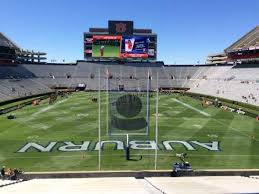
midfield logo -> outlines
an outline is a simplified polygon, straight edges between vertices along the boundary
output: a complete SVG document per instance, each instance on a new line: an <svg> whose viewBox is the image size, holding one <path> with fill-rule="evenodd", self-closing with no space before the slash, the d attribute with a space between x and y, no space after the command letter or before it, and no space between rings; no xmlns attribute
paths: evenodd
<svg viewBox="0 0 259 194"><path fill-rule="evenodd" d="M106 144L114 144L114 150L124 150L125 146L123 141L112 140L112 141L93 142L92 146L90 146L91 141L84 141L79 144L77 144L72 141L68 141L60 142L54 141L44 145L34 142L28 142L16 152L20 153L24 153L30 151L46 152L50 152L54 151L54 149L60 152L66 152L89 151L97 151L101 149L103 150ZM215 141L204 143L197 141L178 141L174 140L168 141L162 141L159 146L153 141L146 141L134 140L129 142L130 148L134 150L175 150L175 145L182 145L186 150L190 151L194 151L201 148L205 149L209 151L220 151L219 142Z"/></svg>

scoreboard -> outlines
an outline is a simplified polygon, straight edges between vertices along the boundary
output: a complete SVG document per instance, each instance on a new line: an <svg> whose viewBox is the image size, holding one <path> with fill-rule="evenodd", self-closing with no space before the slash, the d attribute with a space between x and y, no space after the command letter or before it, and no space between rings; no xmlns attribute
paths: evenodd
<svg viewBox="0 0 259 194"><path fill-rule="evenodd" d="M146 29L133 29L133 21L108 21L109 28L90 28L89 32L84 33L84 55L85 59L89 61L94 60L114 60L118 59L131 60L143 60L156 61L157 50L157 35L152 33L152 30Z"/></svg>

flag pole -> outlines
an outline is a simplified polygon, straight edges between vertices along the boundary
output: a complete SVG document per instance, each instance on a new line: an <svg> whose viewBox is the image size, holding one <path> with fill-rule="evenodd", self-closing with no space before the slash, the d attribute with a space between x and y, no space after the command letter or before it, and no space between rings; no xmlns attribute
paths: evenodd
<svg viewBox="0 0 259 194"><path fill-rule="evenodd" d="M150 83L150 75L149 70L148 68L147 82L147 101L146 99L147 103L146 101L147 105L147 119L148 123L146 133L147 136L149 132L149 97Z"/></svg>
<svg viewBox="0 0 259 194"><path fill-rule="evenodd" d="M98 94L98 107L99 105L98 109L99 107L98 122L98 136L99 142L100 148L99 146L98 163L98 170L101 171L101 146L102 148L101 143L101 104L100 100L101 102L100 87L101 83L99 82L101 82L100 73L100 67L99 69L99 73L98 71L99 76L99 80L98 85L99 89Z"/></svg>
<svg viewBox="0 0 259 194"><path fill-rule="evenodd" d="M155 140L156 144L155 155L155 170L157 170L157 156L158 152L157 154L158 150L158 96L159 92L158 83L158 73L157 71L157 76L156 91L157 89L156 94L156 111L155 126Z"/></svg>
<svg viewBox="0 0 259 194"><path fill-rule="evenodd" d="M128 148L129 144L129 134L126 134L126 145Z"/></svg>

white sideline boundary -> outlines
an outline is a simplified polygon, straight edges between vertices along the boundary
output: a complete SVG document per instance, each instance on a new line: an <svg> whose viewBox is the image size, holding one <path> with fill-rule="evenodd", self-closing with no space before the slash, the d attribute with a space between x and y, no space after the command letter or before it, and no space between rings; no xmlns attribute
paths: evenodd
<svg viewBox="0 0 259 194"><path fill-rule="evenodd" d="M184 106L197 112L207 117L208 117L212 116L210 114L198 109L194 107L179 100L174 98L172 98L172 100Z"/></svg>

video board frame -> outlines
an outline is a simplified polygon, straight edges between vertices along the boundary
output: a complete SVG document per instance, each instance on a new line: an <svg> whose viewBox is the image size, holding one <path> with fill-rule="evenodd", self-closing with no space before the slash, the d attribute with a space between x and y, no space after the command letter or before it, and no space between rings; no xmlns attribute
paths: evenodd
<svg viewBox="0 0 259 194"><path fill-rule="evenodd" d="M90 59L96 60L100 59L109 60L109 59L114 60L145 60L149 59L152 60L156 60L156 42L152 41L149 40L155 37L150 36L146 36L140 35L141 36L133 35L129 36L111 35L106 34L104 35L99 35L90 34L92 35L85 36L84 45L84 50L85 58ZM105 52L110 49L106 46L104 44L104 52L102 56L101 54L101 50L102 49L94 47L96 46L94 41L99 37L99 39L116 40L121 39L120 51L119 55L118 53L114 55L108 54L106 54L112 51ZM131 52L125 52L125 39L134 39L138 41L135 45L135 49ZM146 50L142 52L141 53L141 49ZM99 55L97 55L97 52L99 52Z"/></svg>

